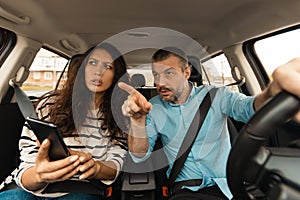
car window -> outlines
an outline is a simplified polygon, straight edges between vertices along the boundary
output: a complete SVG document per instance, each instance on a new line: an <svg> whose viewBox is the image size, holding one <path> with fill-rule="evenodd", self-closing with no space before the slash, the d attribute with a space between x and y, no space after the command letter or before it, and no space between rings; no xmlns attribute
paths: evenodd
<svg viewBox="0 0 300 200"><path fill-rule="evenodd" d="M0 27L0 68L6 58L9 54L15 45L16 43L16 35L12 32L7 30Z"/></svg>
<svg viewBox="0 0 300 200"><path fill-rule="evenodd" d="M219 55L218 55L207 60L203 62L202 61L203 71L202 75L203 79L203 83L205 84L209 84L219 86L225 86L236 82L233 78L231 73L231 69L228 61L225 55L223 53ZM234 91L239 91L238 86L236 85L232 85L228 87Z"/></svg>
<svg viewBox="0 0 300 200"><path fill-rule="evenodd" d="M287 62L295 57L300 57L300 29L296 29L273 36L256 41L254 45L255 52L257 56L262 64L270 79L273 71L279 66Z"/></svg>
<svg viewBox="0 0 300 200"><path fill-rule="evenodd" d="M230 84L236 82L233 78L231 74L231 69L228 61L224 54L219 55L211 58L207 60L202 63L203 68L201 74L202 72L203 83L205 84L209 84L219 86L225 86ZM131 77L135 74L143 74L145 78L145 83L146 81L145 87L153 87L154 85L154 81L151 68L151 64L145 64L129 69L128 68L128 72ZM237 85L228 86L231 90L238 91L238 87Z"/></svg>
<svg viewBox="0 0 300 200"><path fill-rule="evenodd" d="M63 83L66 78L66 72L62 73L68 61L67 59L46 49L42 48L37 54L30 68L30 72L28 77L26 81L22 84L22 89L28 96L39 97L43 94L51 90L55 89L58 79L62 75L62 77L60 83Z"/></svg>

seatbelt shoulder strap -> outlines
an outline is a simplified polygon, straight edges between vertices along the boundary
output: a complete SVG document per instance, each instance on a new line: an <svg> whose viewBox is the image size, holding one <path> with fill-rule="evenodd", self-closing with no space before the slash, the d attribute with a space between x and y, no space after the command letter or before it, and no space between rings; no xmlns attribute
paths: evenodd
<svg viewBox="0 0 300 200"><path fill-rule="evenodd" d="M213 100L218 89L219 88L212 88L206 95L200 105L193 119L184 139L178 153L170 174L169 178L169 182L171 189L176 179L181 170L184 163L187 157L200 130L204 120L207 114Z"/></svg>
<svg viewBox="0 0 300 200"><path fill-rule="evenodd" d="M12 81L10 84L14 89L15 94L16 96L16 100L19 107L21 111L21 112L25 119L28 117L31 117L36 119L38 118L33 105L29 98L28 97L25 93L26 92L22 91L20 87Z"/></svg>

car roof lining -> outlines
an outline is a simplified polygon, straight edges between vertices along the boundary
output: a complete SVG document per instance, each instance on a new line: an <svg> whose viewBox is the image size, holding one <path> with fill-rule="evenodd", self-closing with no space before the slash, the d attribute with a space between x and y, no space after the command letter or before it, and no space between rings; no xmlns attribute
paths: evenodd
<svg viewBox="0 0 300 200"><path fill-rule="evenodd" d="M145 1L141 2L137 0L127 1L106 1L101 3L97 0L91 0L83 4L81 0L49 1L37 1L33 0L21 1L14 0L8 1L0 0L2 8L18 16L28 16L31 20L29 24L19 25L10 22L1 18L0 21L3 26L7 28L17 30L24 35L42 41L48 46L66 53L70 56L84 51L89 47L94 45L108 38L113 35L129 29L140 27L163 27L179 31L186 34L203 45L208 45L208 49L209 53L213 53L233 44L239 43L249 38L255 37L269 30L280 28L286 24L297 23L300 19L293 13L297 13L300 6L300 2L296 0L285 1L277 0L267 0L263 1L255 0L248 0L242 1L238 0L216 1L218 0L192 2L180 1L176 2L168 0L164 1ZM66 40L72 45L80 49L76 52L66 49L61 43L62 40ZM132 38L129 42L134 42L135 38ZM58 6L64 9L57 9Z"/></svg>

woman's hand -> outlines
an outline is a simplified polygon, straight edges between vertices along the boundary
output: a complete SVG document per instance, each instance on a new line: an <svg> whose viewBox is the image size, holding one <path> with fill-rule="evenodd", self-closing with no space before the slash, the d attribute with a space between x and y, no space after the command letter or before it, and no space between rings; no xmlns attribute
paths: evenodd
<svg viewBox="0 0 300 200"><path fill-rule="evenodd" d="M95 161L90 153L81 152L72 150L70 150L71 155L75 155L79 156L80 166L79 164L78 169L79 175L80 173L79 179L92 179L110 180L114 179L117 173L116 166L114 162L112 161Z"/></svg>
<svg viewBox="0 0 300 200"><path fill-rule="evenodd" d="M55 161L50 161L49 158L48 153L50 145L50 141L46 138L40 146L39 150L36 157L36 165L28 169L23 173L22 178L22 183L27 189L32 190L37 190L42 188L49 183L65 180L73 176L78 173L80 164L79 155L72 155L64 159Z"/></svg>
<svg viewBox="0 0 300 200"><path fill-rule="evenodd" d="M60 181L65 180L75 175L78 171L78 167L80 163L78 155L73 155L61 160L54 161L50 161L49 158L48 153L50 145L50 141L48 139L44 140L39 149L36 159L36 167L35 165L37 175L40 180L48 183Z"/></svg>
<svg viewBox="0 0 300 200"><path fill-rule="evenodd" d="M96 162L92 157L92 154L88 153L71 150L69 150L72 156L73 155L77 155L79 159L78 159L80 162L80 164L78 168L78 172L80 173L79 179L82 179L93 178L100 172L100 168L101 168L100 162Z"/></svg>

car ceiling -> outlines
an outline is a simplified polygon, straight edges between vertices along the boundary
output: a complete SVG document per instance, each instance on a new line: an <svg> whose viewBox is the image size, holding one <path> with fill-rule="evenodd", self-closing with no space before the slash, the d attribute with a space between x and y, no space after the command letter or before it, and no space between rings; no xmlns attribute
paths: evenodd
<svg viewBox="0 0 300 200"><path fill-rule="evenodd" d="M133 0L124 1L116 0L26 0L0 0L0 8L19 17L29 17L30 23L16 24L4 18L0 11L0 26L13 30L17 33L41 42L45 45L51 47L64 53L69 56L75 54L84 52L88 47L95 45L118 33L141 27L160 27L175 30L187 35L195 40L205 47L210 54L216 53L227 47L264 33L284 27L293 24L297 24L300 20L300 0L294 0L211 0L207 1L201 0L176 1L172 0L153 0L149 1ZM127 62L134 64L142 63L149 58L149 54L153 52L151 49L142 51L133 58L128 55ZM142 38L126 37L122 40L132 45ZM164 41L164 38L158 38L154 41L161 45ZM72 49L65 48L69 45L76 48ZM143 39L145 43L147 38Z"/></svg>

